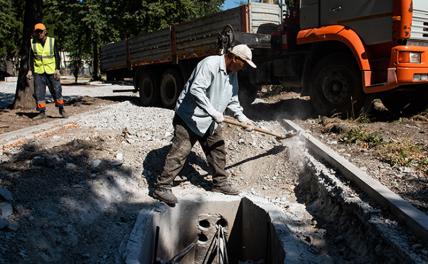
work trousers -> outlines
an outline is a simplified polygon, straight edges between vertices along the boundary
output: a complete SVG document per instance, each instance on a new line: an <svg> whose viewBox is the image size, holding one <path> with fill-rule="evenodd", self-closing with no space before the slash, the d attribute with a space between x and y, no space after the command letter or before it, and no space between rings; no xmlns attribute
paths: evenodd
<svg viewBox="0 0 428 264"><path fill-rule="evenodd" d="M50 92L55 101L55 106L62 108L64 107L64 103L62 95L62 89L60 81L55 79L53 74L49 74L43 73L45 74L34 74L35 97L37 105L37 110L41 112L46 111L46 86L48 86Z"/></svg>
<svg viewBox="0 0 428 264"><path fill-rule="evenodd" d="M226 184L228 176L225 170L226 162L226 157L225 142L222 135L222 129L219 125L212 133L214 122L212 126L204 136L199 136L192 132L182 120L176 115L173 120L174 130L174 136L172 142L172 147L167 155L163 171L159 177L158 176L156 187L170 188L174 179L180 172L184 166L186 160L194 144L198 141L202 147L207 159L208 163L213 170L213 185L220 186Z"/></svg>

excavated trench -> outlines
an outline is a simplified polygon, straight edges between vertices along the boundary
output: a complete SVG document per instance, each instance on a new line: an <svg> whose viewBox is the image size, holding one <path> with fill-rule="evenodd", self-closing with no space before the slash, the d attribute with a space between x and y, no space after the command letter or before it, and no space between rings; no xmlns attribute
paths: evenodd
<svg viewBox="0 0 428 264"><path fill-rule="evenodd" d="M299 239L288 226L290 219L282 210L266 201L251 197L231 197L219 195L190 195L186 196L173 208L157 203L153 207L142 210L130 237L122 246L122 254L126 263L292 263L422 263L427 260L415 251L406 240L406 233L397 223L384 218L380 210L372 207L357 196L354 192L331 173L333 171L309 156L306 160L305 168L300 175L300 180L295 190L299 202L305 204L308 211L317 223L317 228L326 229L325 241L327 245L327 252L319 252L306 241Z"/></svg>
<svg viewBox="0 0 428 264"><path fill-rule="evenodd" d="M128 241L126 262L137 263L235 263L245 260L250 260L254 263L280 263L284 261L285 253L282 244L285 237L278 236L278 232L283 232L285 227L273 224L283 221L281 213L274 208L262 203L257 203L248 198L234 197L228 198L219 195L201 196L190 195L180 200L176 207L172 208L162 205L144 210L140 214L135 227Z"/></svg>
<svg viewBox="0 0 428 264"><path fill-rule="evenodd" d="M365 194L354 190L351 183L344 179L341 174L310 156L306 156L305 170L299 175L299 182L295 190L298 201L305 204L308 211L316 220L319 227L327 230L325 238L328 244L329 255L333 257L335 263L427 263L428 255L414 246L419 244L414 236L409 233L405 226L395 220L390 220L395 218L386 211L375 207Z"/></svg>

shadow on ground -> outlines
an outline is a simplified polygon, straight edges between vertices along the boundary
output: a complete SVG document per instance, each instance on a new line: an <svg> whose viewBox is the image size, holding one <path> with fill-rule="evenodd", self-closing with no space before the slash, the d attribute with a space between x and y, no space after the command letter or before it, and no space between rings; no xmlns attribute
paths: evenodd
<svg viewBox="0 0 428 264"><path fill-rule="evenodd" d="M15 94L5 93L0 92L0 109L8 108L13 102L15 97Z"/></svg>
<svg viewBox="0 0 428 264"><path fill-rule="evenodd" d="M259 121L263 120L266 121L272 121L280 119L300 119L304 120L317 117L313 110L309 100L306 100L298 98L292 98L290 99L286 99L273 103L258 101L255 102L248 107L244 109L245 114L254 120Z"/></svg>
<svg viewBox="0 0 428 264"><path fill-rule="evenodd" d="M40 113L34 112L23 112L19 111L21 112L16 112L16 115L21 116L28 117L26 118L31 118L31 119L38 115Z"/></svg>
<svg viewBox="0 0 428 264"><path fill-rule="evenodd" d="M117 96L98 96L97 98L114 102L120 102L129 101L133 104L138 106L140 105L139 98L140 97L131 96L127 96L119 95Z"/></svg>
<svg viewBox="0 0 428 264"><path fill-rule="evenodd" d="M7 188L13 195L14 214L8 219L18 225L17 231L13 231L5 229L0 230L0 263L45 263L50 262L61 263L117 263L119 246L123 238L131 231L138 213L144 206L151 206L151 203L134 203L129 199L132 195L127 189L131 186L138 186L138 181L132 178L132 168L123 167L114 160L104 159L97 159L93 156L94 151L100 151L104 142L99 138L95 140L74 140L66 144L47 149L36 144L28 144L23 146L23 150L15 154L8 153L10 160L0 164L0 186Z"/></svg>
<svg viewBox="0 0 428 264"><path fill-rule="evenodd" d="M208 174L198 172L192 165L195 165L200 168L205 172L211 171L206 161L199 157L196 153L192 151L188 157L186 161L185 165L183 169L179 174L174 181L173 185L175 186L185 181L188 181L194 185L202 188L206 190L210 190L212 186L212 182L205 179ZM149 185L149 189L150 195L153 190L154 186L156 182L156 178L161 174L164 166L166 157L171 147L171 145L150 151L147 155L143 163L144 170L143 174L147 181Z"/></svg>

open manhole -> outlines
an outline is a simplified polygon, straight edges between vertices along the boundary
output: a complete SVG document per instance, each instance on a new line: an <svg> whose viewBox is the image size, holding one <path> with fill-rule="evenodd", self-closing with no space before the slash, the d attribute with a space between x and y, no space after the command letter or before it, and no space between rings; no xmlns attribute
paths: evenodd
<svg viewBox="0 0 428 264"><path fill-rule="evenodd" d="M142 210L139 215L135 226L128 240L122 246L122 254L126 263L262 263L284 263L286 255L292 258L296 251L296 245L300 243L292 237L285 224L284 216L278 208L264 201L256 201L252 198L242 197L232 197L221 195L190 195L180 200L176 207L171 208L165 205L157 203L150 208ZM293 249L290 255L287 251L287 247Z"/></svg>

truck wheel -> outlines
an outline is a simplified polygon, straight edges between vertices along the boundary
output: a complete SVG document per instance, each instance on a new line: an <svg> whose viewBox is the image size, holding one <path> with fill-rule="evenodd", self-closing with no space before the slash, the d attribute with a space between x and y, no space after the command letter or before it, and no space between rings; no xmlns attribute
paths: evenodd
<svg viewBox="0 0 428 264"><path fill-rule="evenodd" d="M175 105L178 97L180 93L183 88L183 79L180 73L176 70L172 69L167 69L162 76L160 88L160 98L163 106L167 108L173 108Z"/></svg>
<svg viewBox="0 0 428 264"><path fill-rule="evenodd" d="M141 105L146 106L153 106L158 104L159 102L159 90L157 86L157 82L155 73L146 72L142 72L138 74L138 83L137 81L138 86L139 96Z"/></svg>
<svg viewBox="0 0 428 264"><path fill-rule="evenodd" d="M257 90L251 89L241 89L241 87L238 91L238 98L240 103L242 107L246 108L250 106L254 101L257 95Z"/></svg>
<svg viewBox="0 0 428 264"><path fill-rule="evenodd" d="M260 89L259 85L257 85L250 81L249 76L247 72L240 72L238 75L239 88L238 93L238 98L240 103L244 108L249 107L252 103L256 99L257 93Z"/></svg>
<svg viewBox="0 0 428 264"><path fill-rule="evenodd" d="M316 65L313 72L310 90L310 96L312 105L315 111L322 115L331 116L329 115L338 114L347 117L354 117L358 116L360 110L363 102L363 95L361 79L361 74L357 66L353 61L355 59L344 53L333 53L321 59Z"/></svg>
<svg viewBox="0 0 428 264"><path fill-rule="evenodd" d="M107 82L113 82L114 80L114 76L112 72L107 72L106 74L106 78Z"/></svg>

